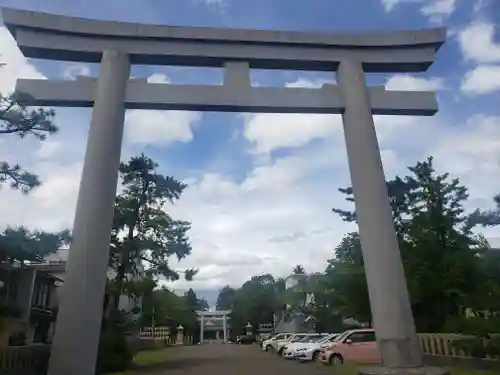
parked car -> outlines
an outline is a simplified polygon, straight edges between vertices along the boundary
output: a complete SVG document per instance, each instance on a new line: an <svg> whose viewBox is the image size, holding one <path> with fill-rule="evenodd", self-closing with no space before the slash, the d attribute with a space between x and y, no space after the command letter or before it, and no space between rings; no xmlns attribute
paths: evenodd
<svg viewBox="0 0 500 375"><path fill-rule="evenodd" d="M256 343L257 340L255 336L239 336L236 341L236 344L252 344Z"/></svg>
<svg viewBox="0 0 500 375"><path fill-rule="evenodd" d="M320 351L319 359L322 363L337 365L344 363L344 361L365 364L376 364L380 363L380 356L376 340L375 331L372 329L357 329L344 332L324 348Z"/></svg>
<svg viewBox="0 0 500 375"><path fill-rule="evenodd" d="M280 333L269 339L262 342L261 347L264 351L272 351L276 350L277 344L278 343L283 341L287 341L291 336L293 334L287 333Z"/></svg>
<svg viewBox="0 0 500 375"><path fill-rule="evenodd" d="M264 333L259 335L259 344L261 347L263 342L272 338L278 334L276 333Z"/></svg>
<svg viewBox="0 0 500 375"><path fill-rule="evenodd" d="M322 348L326 347L330 343L334 341L340 334L336 333L335 334L331 334L327 336L316 342L310 343L305 343L297 347L294 351L294 359L301 361L315 361L317 360Z"/></svg>
<svg viewBox="0 0 500 375"><path fill-rule="evenodd" d="M311 334L305 336L297 342L288 344L284 346L282 354L284 359L294 359L295 357L296 350L300 348L309 346L314 344L325 339L325 337L330 336L326 334Z"/></svg>
<svg viewBox="0 0 500 375"><path fill-rule="evenodd" d="M280 355L282 354L284 347L291 343L295 343L298 342L310 334L306 333L296 333L291 335L288 339L289 340L281 341L277 342L275 347L274 348L276 353Z"/></svg>

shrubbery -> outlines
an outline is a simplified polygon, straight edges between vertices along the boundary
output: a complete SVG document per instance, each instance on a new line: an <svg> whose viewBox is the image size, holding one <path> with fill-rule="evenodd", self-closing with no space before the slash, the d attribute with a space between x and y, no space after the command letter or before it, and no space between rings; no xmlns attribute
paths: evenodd
<svg viewBox="0 0 500 375"><path fill-rule="evenodd" d="M132 361L134 354L127 342L125 332L121 327L108 327L101 332L96 370L96 374L101 374L105 373L122 371L128 368Z"/></svg>
<svg viewBox="0 0 500 375"><path fill-rule="evenodd" d="M447 326L448 332L460 333L471 336L454 341L452 345L456 348L463 351L467 355L476 358L485 358L487 357L500 359L500 317L497 316L487 317L476 316L478 317L460 318L449 322Z"/></svg>
<svg viewBox="0 0 500 375"><path fill-rule="evenodd" d="M465 338L454 341L452 345L456 348L461 350L467 355L479 359L488 357L493 358L500 359L500 337L496 336L491 337L475 337Z"/></svg>

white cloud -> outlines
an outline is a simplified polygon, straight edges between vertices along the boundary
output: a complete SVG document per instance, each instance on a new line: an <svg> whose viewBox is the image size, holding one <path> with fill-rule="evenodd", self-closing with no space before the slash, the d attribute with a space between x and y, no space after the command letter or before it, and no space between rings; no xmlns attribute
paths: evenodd
<svg viewBox="0 0 500 375"><path fill-rule="evenodd" d="M157 145L162 144L167 144L174 141L178 141L186 143L193 139L193 134L191 128L191 124L201 118L200 114L196 112L164 111L131 110L126 113L126 127L125 131L126 141L131 144L153 144Z"/></svg>
<svg viewBox="0 0 500 375"><path fill-rule="evenodd" d="M412 4L417 3L421 4L420 12L427 17L433 22L441 23L444 19L450 16L455 10L457 6L457 0L381 0L383 6L386 12L392 11L397 5L405 3L406 4Z"/></svg>
<svg viewBox="0 0 500 375"><path fill-rule="evenodd" d="M325 84L331 84L335 83L335 81L333 77L330 79L320 79L310 80L312 79L299 78L295 81L287 83L284 87L295 88L309 88L313 89L316 88L320 88Z"/></svg>
<svg viewBox="0 0 500 375"><path fill-rule="evenodd" d="M170 80L168 76L164 74L156 73L155 73L147 77L147 82L152 83L170 83Z"/></svg>
<svg viewBox="0 0 500 375"><path fill-rule="evenodd" d="M254 144L256 153L266 153L279 148L298 147L303 146L316 139L320 139L336 133L341 135L342 127L341 119L339 115L280 114L257 114L245 116L245 137Z"/></svg>
<svg viewBox="0 0 500 375"><path fill-rule="evenodd" d="M126 112L125 123L125 139L129 144L150 145L156 145L167 144L174 141L178 141L186 143L193 139L193 135L191 125L202 117L199 112L176 111L144 110L130 110ZM163 74L155 73L148 77L147 81L151 83L160 83L169 84L170 78Z"/></svg>
<svg viewBox="0 0 500 375"><path fill-rule="evenodd" d="M388 79L385 86L387 90L415 91L432 91L439 90L444 88L444 80L439 77L433 77L429 78L419 77L412 76L408 74L399 74L393 76Z"/></svg>
<svg viewBox="0 0 500 375"><path fill-rule="evenodd" d="M42 186L26 196L17 191L10 189L4 185L0 191L2 198L0 202L0 227L24 225L32 229L36 228L55 231L65 228L71 228L76 202L82 166L81 162L77 162L64 166L54 160L43 162L37 162L31 165L22 165L31 171L38 174L43 182Z"/></svg>
<svg viewBox="0 0 500 375"><path fill-rule="evenodd" d="M191 0L196 3L204 5L212 9L223 13L229 4L229 0Z"/></svg>
<svg viewBox="0 0 500 375"><path fill-rule="evenodd" d="M0 228L9 225L15 226L23 224L31 228L41 228L49 230L57 230L71 226L75 204L81 167L80 161L72 162L67 158L72 158L78 147L66 150L64 154L66 159L58 159L63 148L63 144L67 146L73 146L73 141L62 142L61 136L57 135L44 143L31 139L20 140L17 136L3 136L1 160L6 160L12 163L20 163L22 167L40 176L44 184L29 195L24 197L20 192L12 190L6 185L1 187L0 212ZM16 80L20 78L45 79L44 75L22 55L17 46L15 41L5 27L0 27L0 61L7 64L4 68L0 68L0 92L6 94L14 89ZM81 147L83 153L84 142L78 141Z"/></svg>
<svg viewBox="0 0 500 375"><path fill-rule="evenodd" d="M473 9L475 13L480 13L490 5L490 0L476 0L474 4L474 9Z"/></svg>
<svg viewBox="0 0 500 375"><path fill-rule="evenodd" d="M89 66L84 64L78 63L74 63L67 65L63 71L62 76L67 80L73 80L78 76L90 76L91 72Z"/></svg>
<svg viewBox="0 0 500 375"><path fill-rule="evenodd" d="M471 207L487 208L492 206L492 197L499 192L500 160L500 117L476 115L470 117L460 129L450 129L448 134L442 137L441 141L432 153L436 158L437 166L443 170L451 173L455 176L459 176L462 183L469 187L471 195Z"/></svg>
<svg viewBox="0 0 500 375"><path fill-rule="evenodd" d="M192 220L193 226L192 234L193 254L181 263L180 267L201 267L200 278L189 284L183 281L172 283L177 290L191 286L204 289L218 288L227 283L237 285L253 274L268 272L278 275L285 275L291 271L293 264L299 262L311 271L324 269L326 260L330 257L336 238L346 230L346 225L333 215L330 209L332 201L328 199L322 186L307 176L319 170L330 170L331 174L327 179L332 184L330 192L345 181L345 175L341 177L324 166L318 166L310 154L280 159L265 166L259 166L250 171L245 179L239 183L229 177L209 174L190 186L178 204L170 210L174 216ZM336 150L325 151L330 157L330 168L335 162Z"/></svg>
<svg viewBox="0 0 500 375"><path fill-rule="evenodd" d="M244 134L247 140L253 144L255 153L264 154L280 148L287 148L303 146L314 140L319 139L336 134L341 134L342 130L341 116L337 115L305 114L248 114L244 116L245 122ZM325 79L313 80L300 78L295 81L286 83L284 87L293 88L301 88L318 89L325 84L334 82L333 76L331 80L323 80Z"/></svg>
<svg viewBox="0 0 500 375"><path fill-rule="evenodd" d="M480 65L466 74L461 85L461 91L467 94L472 95L488 94L500 90L500 65L497 66L493 65Z"/></svg>
<svg viewBox="0 0 500 375"><path fill-rule="evenodd" d="M382 4L386 12L389 12L393 10L396 6L397 5L403 1L404 0L381 0L382 2Z"/></svg>
<svg viewBox="0 0 500 375"><path fill-rule="evenodd" d="M45 76L40 71L27 61L18 48L16 43L9 32L6 27L0 27L0 62L6 64L4 67L0 68L0 93L7 94L14 90L16 81L19 78L45 79Z"/></svg>
<svg viewBox="0 0 500 375"><path fill-rule="evenodd" d="M473 22L460 31L458 35L458 41L464 60L479 64L467 72L463 79L460 87L461 91L468 95L475 95L488 94L500 90L500 42L495 41L495 25L490 22L482 20Z"/></svg>
<svg viewBox="0 0 500 375"><path fill-rule="evenodd" d="M421 8L421 13L425 16L429 17L432 22L442 23L444 19L450 16L455 10L457 5L455 0L432 0L427 2L427 4Z"/></svg>
<svg viewBox="0 0 500 375"><path fill-rule="evenodd" d="M62 142L58 141L51 140L47 140L42 143L40 148L37 150L36 155L40 160L45 160L50 159L54 157L63 150L64 146Z"/></svg>
<svg viewBox="0 0 500 375"><path fill-rule="evenodd" d="M470 24L460 31L458 37L459 44L464 58L465 60L474 62L480 64L486 64L500 62L500 42L495 41L494 37L495 33L495 27L493 23L485 21L477 21Z"/></svg>
<svg viewBox="0 0 500 375"><path fill-rule="evenodd" d="M256 154L264 154L282 148L294 148L306 145L313 141L321 139L329 139L336 140L343 139L343 127L340 115L296 114L253 114L244 116L245 122L244 134L247 140L251 142ZM432 90L438 90L444 88L444 82L442 78L436 77L425 78L402 74L398 74L389 78L386 83L386 90L409 90L413 91ZM414 117L402 116L374 116L380 138L388 137L388 133L396 129L393 124L399 127L416 120ZM324 83L332 83L332 81L315 81L300 79L285 86L288 87L304 87L313 89L321 87Z"/></svg>

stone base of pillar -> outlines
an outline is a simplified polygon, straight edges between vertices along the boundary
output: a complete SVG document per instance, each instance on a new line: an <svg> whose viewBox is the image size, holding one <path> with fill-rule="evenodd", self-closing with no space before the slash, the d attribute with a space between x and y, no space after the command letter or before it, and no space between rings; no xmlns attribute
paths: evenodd
<svg viewBox="0 0 500 375"><path fill-rule="evenodd" d="M372 366L368 367L361 367L359 370L359 375L450 375L449 371L443 368L437 367L432 367L410 368L386 368L382 366Z"/></svg>

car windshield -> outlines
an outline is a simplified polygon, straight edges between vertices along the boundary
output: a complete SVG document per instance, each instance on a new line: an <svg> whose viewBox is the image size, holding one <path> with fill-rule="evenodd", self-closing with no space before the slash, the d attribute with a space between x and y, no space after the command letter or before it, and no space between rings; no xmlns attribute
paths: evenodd
<svg viewBox="0 0 500 375"><path fill-rule="evenodd" d="M320 341L318 342L322 344L332 341L334 341L336 337L340 336L338 335L331 335L333 336L322 337Z"/></svg>
<svg viewBox="0 0 500 375"><path fill-rule="evenodd" d="M332 341L333 342L337 342L342 341L345 337L351 333L351 331L348 331L344 332L336 336Z"/></svg>
<svg viewBox="0 0 500 375"><path fill-rule="evenodd" d="M298 342L302 340L306 337L308 336L299 335L301 336L296 336L291 339L290 342Z"/></svg>
<svg viewBox="0 0 500 375"><path fill-rule="evenodd" d="M300 340L297 341L299 342L308 342L316 338L316 336L308 335L307 336L303 336Z"/></svg>
<svg viewBox="0 0 500 375"><path fill-rule="evenodd" d="M324 336L314 336L309 338L310 341L316 343L316 342L320 342L324 340Z"/></svg>

